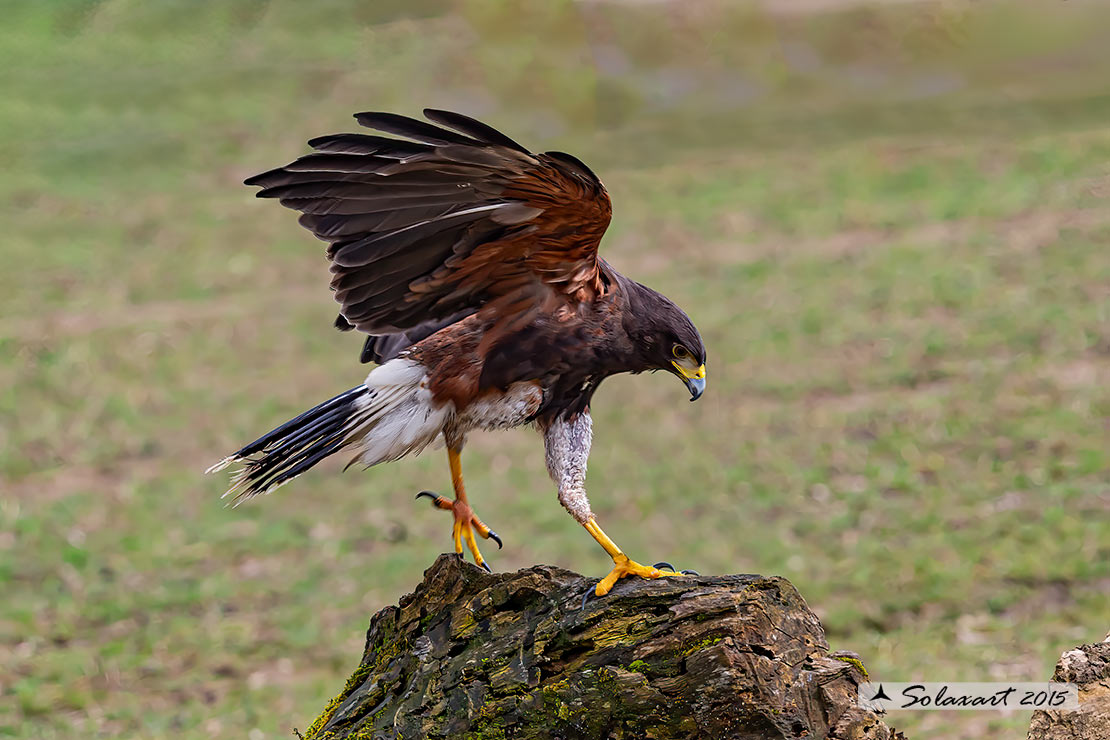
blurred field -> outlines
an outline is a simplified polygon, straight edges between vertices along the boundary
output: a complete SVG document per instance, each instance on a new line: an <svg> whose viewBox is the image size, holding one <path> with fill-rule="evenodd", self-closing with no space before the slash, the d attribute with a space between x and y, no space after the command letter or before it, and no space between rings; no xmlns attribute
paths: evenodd
<svg viewBox="0 0 1110 740"><path fill-rule="evenodd" d="M706 399L690 405L680 384L662 375L611 379L597 395L590 485L595 512L631 556L714 572L758 572L788 576L822 617L834 648L857 650L879 680L1046 680L1061 650L1101 638L1110 625L1110 197L1110 8L1098 2L916 3L804 13L804 4L430 2L51 2L5 5L0 96L0 255L0 737L286 737L309 724L357 661L369 615L413 586L437 554L450 548L448 518L411 499L420 488L450 489L440 452L359 475L327 464L268 498L230 511L218 500L226 481L201 472L233 448L361 379L358 337L335 333L322 248L275 204L255 201L240 179L295 157L312 135L354 129L353 111L453 107L485 118L533 149L567 149L589 162L609 186L617 214L602 250L619 269L675 297L701 326L711 352ZM505 550L486 552L501 570L543 561L601 575L609 561L558 505L533 431L473 438L464 461L476 510L506 539ZM914 738L1023 737L1029 716L966 712L892 716Z"/></svg>

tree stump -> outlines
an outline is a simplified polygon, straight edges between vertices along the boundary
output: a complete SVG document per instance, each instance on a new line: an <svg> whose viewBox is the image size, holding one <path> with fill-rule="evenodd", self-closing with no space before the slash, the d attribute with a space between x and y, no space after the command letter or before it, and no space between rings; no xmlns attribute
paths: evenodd
<svg viewBox="0 0 1110 740"><path fill-rule="evenodd" d="M1078 710L1066 711L1045 710L1033 712L1028 740L1110 740L1110 633L1102 643L1084 645L1064 653L1058 662L1052 680L1062 682L1078 683L1080 704Z"/></svg>
<svg viewBox="0 0 1110 740"><path fill-rule="evenodd" d="M373 616L360 666L307 732L305 738L440 738L569 740L601 738L832 738L848 740L894 740L903 736L887 727L875 714L857 706L857 685L866 679L859 659L849 654L830 654L820 623L791 584L783 578L751 575L669 577L651 581L628 578L602 599L591 595L595 580L558 568L542 565L510 573L489 574L453 555L442 555L428 570L416 591ZM583 608L582 596L592 591Z"/></svg>

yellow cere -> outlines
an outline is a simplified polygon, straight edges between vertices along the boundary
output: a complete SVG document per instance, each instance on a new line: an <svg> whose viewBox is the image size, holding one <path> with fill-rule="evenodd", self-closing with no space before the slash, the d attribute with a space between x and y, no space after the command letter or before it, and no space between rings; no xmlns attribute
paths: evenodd
<svg viewBox="0 0 1110 740"><path fill-rule="evenodd" d="M682 376L688 379L704 379L706 376L705 365L699 365L695 371L677 361L672 361L672 363Z"/></svg>

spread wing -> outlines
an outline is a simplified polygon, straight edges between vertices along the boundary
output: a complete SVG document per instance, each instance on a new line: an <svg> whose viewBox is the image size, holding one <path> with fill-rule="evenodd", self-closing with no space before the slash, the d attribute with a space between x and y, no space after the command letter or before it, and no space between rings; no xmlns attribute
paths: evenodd
<svg viewBox="0 0 1110 740"><path fill-rule="evenodd" d="M540 312L595 298L609 284L596 249L611 217L611 202L600 180L576 158L556 151L535 155L491 127L460 114L425 109L425 117L441 126L394 114L362 113L355 116L361 125L402 138L340 133L309 141L315 151L285 166L247 179L246 184L262 186L259 197L278 198L283 205L301 212L300 223L329 244L333 288L345 322L371 335L397 333L478 310L502 327L522 325Z"/></svg>

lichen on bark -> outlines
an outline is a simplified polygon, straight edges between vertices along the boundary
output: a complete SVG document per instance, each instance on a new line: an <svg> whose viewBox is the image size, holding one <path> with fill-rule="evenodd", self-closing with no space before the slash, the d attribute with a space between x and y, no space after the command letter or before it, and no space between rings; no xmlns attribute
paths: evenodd
<svg viewBox="0 0 1110 740"><path fill-rule="evenodd" d="M534 740L613 738L840 738L890 740L899 737L872 713L856 706L856 686L865 679L857 662L831 656L820 623L790 583L783 578L745 575L622 581L607 597L580 602L594 581L550 565L491 575L448 554L435 561L414 593L373 616L360 666L307 732L309 740L328 738L452 738Z"/></svg>

